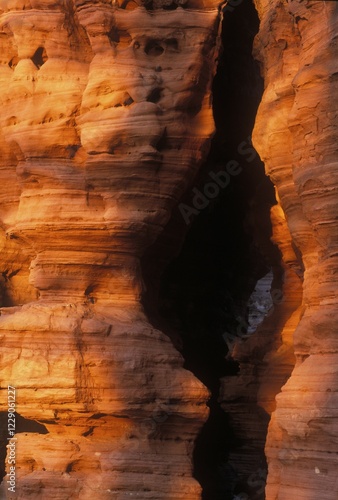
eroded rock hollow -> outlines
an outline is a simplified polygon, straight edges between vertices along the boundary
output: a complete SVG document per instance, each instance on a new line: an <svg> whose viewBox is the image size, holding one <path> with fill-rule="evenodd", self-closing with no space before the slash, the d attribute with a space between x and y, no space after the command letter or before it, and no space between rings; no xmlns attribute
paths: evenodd
<svg viewBox="0 0 338 500"><path fill-rule="evenodd" d="M227 496L242 494L235 481L249 481L249 492L264 497L261 486L255 490L252 474L260 457L268 463L266 499L335 500L338 494L337 469L338 436L337 413L337 208L336 112L338 7L335 2L278 0L253 2L233 0L223 5L212 0L82 2L4 1L0 7L0 70L1 100L0 135L1 305L0 330L1 427L7 444L7 386L16 387L16 499L109 499L200 500L215 500L211 471L207 479L200 470L204 444L195 445L207 419L243 438L234 448L225 443ZM206 301L178 301L169 263L178 256L190 224L205 208L203 199L189 206L186 193L197 193L198 171L224 182L223 163L233 186L224 196L210 195L214 204L220 198L219 220L236 209L237 215L225 228L236 236L218 289L230 312L221 317L228 335L214 327L212 339L224 339L221 350L215 340L204 370L191 352L197 341L192 331L202 331L204 345L206 328L192 319L200 304L202 317ZM249 31L245 55L259 26L253 54L260 63L264 87L252 138L275 189L276 198L247 137L251 132L258 102L232 128L222 118L228 110L212 109L212 86L221 56L221 32L223 27L223 75L229 73L231 38L224 33L237 23ZM251 292L259 293L258 281L272 293L273 310L245 336ZM164 301L189 320L184 326L160 319ZM1 496L8 499L9 452L3 443ZM237 72L244 101L255 85L242 82L257 73L255 67ZM241 176L232 148L248 161L255 158L248 176ZM241 284L236 283L234 271L241 268L241 261L230 264L236 252L246 258ZM245 224L253 230L250 241L237 228ZM246 215L242 217L240 206L246 197ZM248 194L252 185L258 186L255 197ZM245 21L255 10L256 22ZM229 80L219 76L219 88ZM245 56L243 66L254 64ZM262 82L257 80L257 96Z"/></svg>

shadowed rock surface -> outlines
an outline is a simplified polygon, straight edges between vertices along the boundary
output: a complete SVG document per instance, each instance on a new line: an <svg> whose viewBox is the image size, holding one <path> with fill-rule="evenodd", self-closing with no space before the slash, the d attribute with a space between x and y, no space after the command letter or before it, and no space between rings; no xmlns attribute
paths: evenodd
<svg viewBox="0 0 338 500"><path fill-rule="evenodd" d="M338 352L337 333L337 113L336 109L338 8L335 2L276 0L254 0L260 22L253 55L260 61L265 90L256 116L253 141L275 188L277 205L258 163L222 196L216 224L243 204L243 211L222 227L237 238L224 252L229 260L217 292L223 294L228 312L216 321L219 312L209 275L218 270L211 252L202 295L201 281L190 279L204 258L200 252L186 275L189 255L176 268L167 266L178 255L188 229L177 209L209 169L222 159L232 159L254 125L241 108L231 128L223 118L227 110L212 108L212 85L220 52L222 17L218 2L207 0L130 2L12 1L0 5L0 172L1 310L0 325L1 431L7 410L7 385L16 386L17 434L17 499L111 499L196 500L202 497L201 480L205 500L217 500L206 493L216 469L225 479L225 495L240 494L232 485L246 483L249 493L261 500L265 476L255 469L268 463L266 500L336 500L338 492L337 471L338 430L337 413ZM242 327L256 282L271 272L273 308L250 336L243 335ZM257 22L245 21L245 14L252 15L252 3L231 1L224 9L223 37L224 51L223 85L227 88L231 64L231 23L243 22L252 40ZM203 479L203 442L213 424L221 430L219 454L208 477ZM201 213L194 228L212 238L214 228ZM155 309L175 314L163 327ZM256 73L244 55L243 79ZM239 226L250 225L251 237L247 237ZM228 443L230 428L238 442ZM3 480L1 495L10 499ZM252 102L251 118L256 111L256 95ZM194 230L186 240L193 248ZM215 199L208 209L211 215L217 203ZM280 252L269 242L270 233ZM239 123L248 119L248 131ZM271 228L265 216L270 209ZM250 87L243 85L242 98ZM244 130L241 138L233 130ZM255 195L246 195L255 186Z"/></svg>

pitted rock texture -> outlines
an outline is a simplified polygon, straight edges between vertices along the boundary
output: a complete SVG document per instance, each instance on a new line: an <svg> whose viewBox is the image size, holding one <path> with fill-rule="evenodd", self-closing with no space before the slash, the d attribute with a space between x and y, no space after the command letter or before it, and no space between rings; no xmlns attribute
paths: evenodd
<svg viewBox="0 0 338 500"><path fill-rule="evenodd" d="M338 209L337 118L337 60L338 6L336 2L268 0L255 0L261 21L260 30L256 40L256 55L261 60L265 82L265 92L258 112L254 133L254 143L277 190L280 202L280 212L284 214L290 233L293 250L301 267L297 274L303 274L303 294L301 316L293 335L293 346L296 364L291 376L277 397L277 405L270 424L266 448L269 469L266 499L271 500L291 498L311 500L317 499L334 500L338 496L337 465L338 438L337 373L338 348L337 339L337 253L338 237L337 214Z"/></svg>
<svg viewBox="0 0 338 500"><path fill-rule="evenodd" d="M208 390L183 367L183 360L166 336L150 326L139 305L143 285L138 261L147 247L154 241L170 217L170 213L205 157L214 128L211 106L211 83L216 66L220 17L217 2L80 2L2 1L0 15L1 66L0 70L1 106L1 179L2 305L0 322L1 350L1 411L7 411L7 384L17 387L17 411L22 417L45 424L48 434L18 432L17 477L17 499L125 499L133 496L158 500L199 499L201 486L192 478L191 458L194 439L207 417ZM6 496L6 484L2 483L2 494Z"/></svg>
<svg viewBox="0 0 338 500"><path fill-rule="evenodd" d="M275 186L278 203L271 211L274 241L281 251L284 274L282 281L276 279L272 287L277 293L274 308L248 340L240 340L233 346L232 355L240 364L239 375L221 379L220 404L229 414L236 434L245 438L243 445L230 454L230 460L244 481L257 469L268 429L265 453L268 464L266 499L335 500L338 495L337 469L338 433L337 315L338 175L337 152L337 56L338 6L336 2L277 0L254 0L261 23L255 42L254 55L260 61L265 88L257 115L253 136L254 145L264 162L266 171ZM256 493L257 498L262 498L262 492Z"/></svg>

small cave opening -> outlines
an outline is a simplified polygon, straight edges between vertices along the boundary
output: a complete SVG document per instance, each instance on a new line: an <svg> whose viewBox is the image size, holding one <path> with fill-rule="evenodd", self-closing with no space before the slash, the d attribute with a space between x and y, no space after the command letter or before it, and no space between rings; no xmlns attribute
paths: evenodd
<svg viewBox="0 0 338 500"><path fill-rule="evenodd" d="M38 47L34 54L32 58L31 58L33 62L38 69L42 68L41 67L48 59L47 53L45 48L43 47Z"/></svg>
<svg viewBox="0 0 338 500"><path fill-rule="evenodd" d="M9 421L8 412L1 411L0 414L0 485L6 476L6 464L7 446L9 442L11 436L9 436ZM15 413L15 435L19 433L29 433L48 434L49 432L46 426L35 420L29 419L26 418L16 412Z"/></svg>
<svg viewBox="0 0 338 500"><path fill-rule="evenodd" d="M239 363L230 356L230 341L242 334L252 333L254 329L249 321L249 302L258 282L263 281L267 290L273 281L282 280L281 257L279 250L271 241L272 230L269 211L276 202L274 186L266 175L263 164L250 141L258 107L263 93L264 85L257 62L252 55L253 40L259 29L259 18L252 0L246 0L224 12L222 30L222 48L213 85L213 107L216 130L207 159L190 189L185 194L164 231L156 242L146 253L142 261L143 274L147 289L143 299L144 306L154 325L166 333L185 359L184 367L189 370L209 388L211 395L209 402L210 415L195 443L194 456L194 477L202 484L202 500L264 500L265 494L266 464L263 441L248 460L248 465L241 470L232 461L233 452L238 453L246 446L245 437L238 434L234 429L231 416L225 412L220 403L220 378L236 376L239 372ZM269 418L262 408L260 422L266 434ZM159 270L154 270L154 262L160 256ZM250 470L253 460L256 466Z"/></svg>
<svg viewBox="0 0 338 500"><path fill-rule="evenodd" d="M146 45L144 50L147 55L157 57L163 54L164 50L164 48L159 40L149 40Z"/></svg>

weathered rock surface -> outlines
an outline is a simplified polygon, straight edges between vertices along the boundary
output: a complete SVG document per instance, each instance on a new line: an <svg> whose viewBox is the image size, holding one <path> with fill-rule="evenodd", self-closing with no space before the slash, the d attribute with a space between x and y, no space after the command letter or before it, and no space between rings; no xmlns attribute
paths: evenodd
<svg viewBox="0 0 338 500"><path fill-rule="evenodd" d="M297 365L277 398L277 406L270 424L266 450L269 467L268 484L266 494L268 500L292 498L335 500L338 494L337 467L338 435L337 375L337 251L338 237L337 214L338 210L337 117L337 51L338 11L336 2L307 1L303 2L256 0L261 23L260 30L256 40L256 52L262 63L265 82L265 90L257 117L254 134L254 142L278 191L280 206L279 210L284 213L291 236L293 249L304 270L301 319L294 324L293 345Z"/></svg>
<svg viewBox="0 0 338 500"><path fill-rule="evenodd" d="M193 442L207 416L208 390L183 367L183 359L165 335L150 326L139 303L143 285L138 262L144 250L155 240L205 156L213 130L210 91L218 50L217 35L220 18L216 2L167 2L154 2L146 6L135 2L2 2L0 13L1 163L0 178L3 306L0 321L1 351L1 411L7 411L7 384L17 387L17 412L24 417L44 424L49 434L17 433L17 499L114 498L197 499L201 488L192 477L191 457Z"/></svg>
<svg viewBox="0 0 338 500"><path fill-rule="evenodd" d="M259 464L269 417L272 413L265 450L268 463L267 500L302 499L317 499L336 500L338 493L337 469L338 435L337 376L337 248L338 168L336 151L337 137L337 106L335 99L337 88L337 52L338 12L336 2L268 0L255 0L261 22L255 45L255 56L261 62L265 91L258 111L253 137L255 146L265 164L266 171L275 185L278 203L271 211L274 242L279 246L283 259L284 276L283 283L274 282L276 302L272 311L249 339L237 341L232 350L232 355L240 364L240 375L223 378L220 394L221 406L231 415L233 427L237 435L245 438L242 446L229 457L240 475L246 480Z"/></svg>
<svg viewBox="0 0 338 500"><path fill-rule="evenodd" d="M183 360L167 337L150 325L139 304L143 288L139 261L145 250L156 240L205 156L213 130L210 91L218 50L217 34L220 18L217 2L206 0L135 2L64 2L39 0L0 4L0 122L1 360L1 411L7 412L7 384L17 387L17 411L23 418L44 424L47 434L17 429L17 499L121 499L133 497L172 500L200 498L200 486L192 477L191 457L194 440L207 416L208 390L183 367ZM284 282L272 284L277 291L274 308L250 339L236 343L232 354L241 364L241 375L222 380L221 404L232 415L234 428L247 442L232 458L244 475L253 471L265 439L268 415L272 413L266 447L269 468L267 500L337 500L337 360L337 198L336 117L338 8L335 2L272 0L255 0L262 26L256 40L256 55L262 63L266 88L256 121L254 143L277 190L279 204L272 210L273 236L283 255ZM5 482L1 494L6 498Z"/></svg>
<svg viewBox="0 0 338 500"><path fill-rule="evenodd" d="M229 459L240 480L250 484L250 477L258 471L264 472L253 491L254 498L261 499L264 489L262 487L265 477L265 461L263 452L270 416L276 407L275 398L289 377L295 364L293 345L293 334L302 313L302 289L297 260L291 244L291 239L284 215L277 204L272 210L271 216L273 223L273 241L282 249L284 275L282 282L275 277L271 285L271 296L272 306L254 333L250 334L250 327L246 329L249 333L236 341L231 350L231 356L240 363L239 375L221 378L220 399L219 400L224 411L230 415L232 427L242 444L231 451ZM240 328L244 330L247 325L243 324Z"/></svg>

